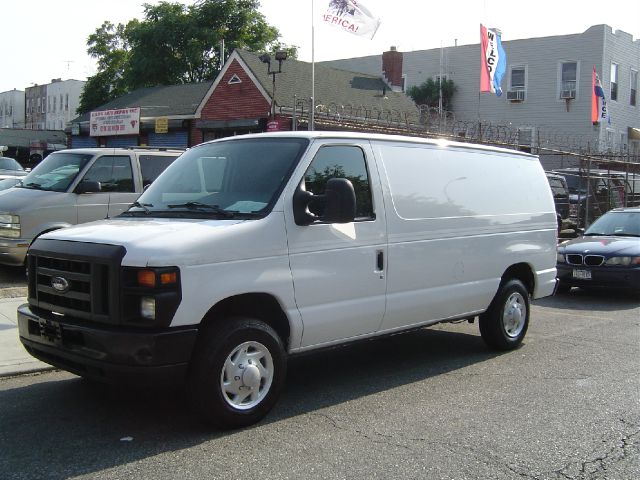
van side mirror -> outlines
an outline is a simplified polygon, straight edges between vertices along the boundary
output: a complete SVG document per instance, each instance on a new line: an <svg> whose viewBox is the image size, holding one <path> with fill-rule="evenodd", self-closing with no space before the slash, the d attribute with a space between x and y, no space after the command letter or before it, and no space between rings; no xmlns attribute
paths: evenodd
<svg viewBox="0 0 640 480"><path fill-rule="evenodd" d="M329 223L348 223L354 221L356 210L356 200L355 191L352 183L348 179L342 178L332 178L327 181L324 195L315 195L299 188L294 195L293 204L294 220L297 225L308 225L317 220ZM316 216L307 209L311 201L322 201L324 204L324 214L320 217Z"/></svg>
<svg viewBox="0 0 640 480"><path fill-rule="evenodd" d="M74 192L78 194L89 193L94 193L102 191L100 182L97 181L83 180L77 186Z"/></svg>

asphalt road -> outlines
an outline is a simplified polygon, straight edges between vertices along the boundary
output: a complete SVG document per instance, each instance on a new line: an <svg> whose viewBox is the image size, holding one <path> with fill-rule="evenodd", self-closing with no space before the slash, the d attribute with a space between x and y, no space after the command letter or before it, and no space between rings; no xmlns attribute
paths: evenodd
<svg viewBox="0 0 640 480"><path fill-rule="evenodd" d="M640 480L640 301L606 294L592 297L578 292L538 301L533 308L533 320L522 348L502 355L487 351L474 324L447 325L292 359L285 392L275 410L260 424L243 430L227 432L210 431L190 414L181 390L136 391L96 385L63 372L0 379L0 479L323 479L579 479Z"/></svg>

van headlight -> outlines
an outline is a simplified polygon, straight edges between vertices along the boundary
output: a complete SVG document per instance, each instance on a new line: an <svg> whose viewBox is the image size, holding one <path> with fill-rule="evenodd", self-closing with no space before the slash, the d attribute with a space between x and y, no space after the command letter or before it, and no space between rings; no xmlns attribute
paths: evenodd
<svg viewBox="0 0 640 480"><path fill-rule="evenodd" d="M181 302L181 286L180 271L178 267L171 266L169 267L123 267L123 274L122 278L123 286L122 296L123 300L122 317L123 323L133 326L156 328L169 326L177 309Z"/></svg>
<svg viewBox="0 0 640 480"><path fill-rule="evenodd" d="M0 237L11 238L20 238L21 233L20 226L20 220L19 216L15 215L7 214L0 214Z"/></svg>

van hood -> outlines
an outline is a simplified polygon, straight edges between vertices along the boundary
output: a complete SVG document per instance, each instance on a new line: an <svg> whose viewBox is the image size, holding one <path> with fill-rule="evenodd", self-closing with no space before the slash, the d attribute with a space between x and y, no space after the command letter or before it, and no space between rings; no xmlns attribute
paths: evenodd
<svg viewBox="0 0 640 480"><path fill-rule="evenodd" d="M50 206L53 198L60 195L64 194L64 192L56 192L44 190L30 189L18 187L0 191L0 212L7 213L19 213L23 211L41 207Z"/></svg>
<svg viewBox="0 0 640 480"><path fill-rule="evenodd" d="M124 246L127 252L123 260L123 265L134 266L149 266L188 265L212 263L223 261L243 260L268 256L286 254L286 243L283 212L273 212L266 218L255 220L226 220L170 218L118 218L96 221L54 231L39 238L58 240ZM260 237L263 241L255 242Z"/></svg>

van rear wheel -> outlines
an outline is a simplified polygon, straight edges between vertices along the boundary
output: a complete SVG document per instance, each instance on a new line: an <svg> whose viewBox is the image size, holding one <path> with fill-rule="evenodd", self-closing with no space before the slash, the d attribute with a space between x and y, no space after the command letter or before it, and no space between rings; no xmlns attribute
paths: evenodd
<svg viewBox="0 0 640 480"><path fill-rule="evenodd" d="M286 372L286 355L282 341L276 332L264 322L249 318L234 317L226 319L203 330L192 359L189 380L191 399L197 413L210 424L218 428L235 428L254 424L263 418L273 407L283 386Z"/></svg>
<svg viewBox="0 0 640 480"><path fill-rule="evenodd" d="M486 312L479 316L479 325L482 338L489 347L499 350L509 350L517 348L521 343L528 329L530 310L529 295L523 283L517 279L512 279L502 284Z"/></svg>

